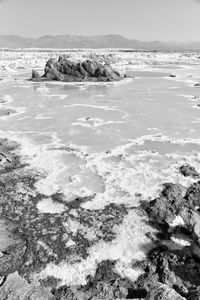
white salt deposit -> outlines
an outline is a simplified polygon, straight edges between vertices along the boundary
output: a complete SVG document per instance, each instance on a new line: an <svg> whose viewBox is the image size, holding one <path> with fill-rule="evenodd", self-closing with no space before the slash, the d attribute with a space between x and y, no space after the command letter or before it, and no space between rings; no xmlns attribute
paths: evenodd
<svg viewBox="0 0 200 300"><path fill-rule="evenodd" d="M172 227L183 226L185 225L183 218L180 216L176 216L172 223L168 224Z"/></svg>
<svg viewBox="0 0 200 300"><path fill-rule="evenodd" d="M89 254L88 258L78 263L70 264L63 261L63 262L58 265L51 263L48 264L44 270L34 277L38 278L45 278L49 276L53 276L60 279L62 281L58 285L85 284L86 282L86 277L89 275L94 275L98 263L108 259L117 261L116 270L118 272L122 275L126 276L126 270L128 270L127 274L134 282L143 271L137 269L131 271L131 264L132 260L141 260L145 258L146 254L153 245L151 245L149 240L146 235L148 233L153 233L156 231L144 223L146 220L135 211L130 211L128 215L124 219L122 225L116 227L117 238L109 243L102 241L99 242L87 250Z"/></svg>
<svg viewBox="0 0 200 300"><path fill-rule="evenodd" d="M37 207L40 213L57 214L64 212L66 209L66 207L61 203L56 202L54 201L50 198L47 198L42 200L37 203Z"/></svg>
<svg viewBox="0 0 200 300"><path fill-rule="evenodd" d="M176 237L171 237L171 240L179 246L183 248L184 247L189 246L192 244L188 241L183 239L180 239Z"/></svg>

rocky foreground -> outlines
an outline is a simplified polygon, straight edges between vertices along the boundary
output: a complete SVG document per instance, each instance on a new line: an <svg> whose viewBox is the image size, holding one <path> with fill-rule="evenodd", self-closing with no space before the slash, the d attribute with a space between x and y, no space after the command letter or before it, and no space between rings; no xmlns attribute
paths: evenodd
<svg viewBox="0 0 200 300"><path fill-rule="evenodd" d="M58 61L52 58L47 61L44 71L44 75L41 77L37 71L33 70L32 72L32 76L31 80L36 82L41 81L53 81L51 80L66 82L88 82L86 81L97 82L118 81L123 79L125 77L120 75L120 73L116 71L112 68L110 64L105 63L101 63L96 60L86 60L82 62L77 63L67 59L65 55L59 57Z"/></svg>
<svg viewBox="0 0 200 300"><path fill-rule="evenodd" d="M109 242L114 238L113 226L122 222L123 216L127 214L127 208L122 205L109 205L101 211L88 211L81 208L80 204L87 199L79 198L69 203L63 203L69 209L59 214L42 214L38 212L37 203L47 196L38 193L35 184L40 176L26 164L22 160L18 153L19 145L6 139L0 139L0 210L1 214L0 225L0 300L62 300L66 299L75 300L119 299L178 300L184 299L193 300L200 299L200 186L199 175L194 168L189 165L182 166L179 170L182 176L190 176L197 180L188 189L178 184L166 183L159 197L151 201L143 201L137 210L149 218L148 224L157 230L155 235L148 234L151 245L151 249L144 261L132 261L132 269L139 268L143 270L143 274L134 282L127 278L122 278L115 272L114 268L116 261L107 260L100 263L97 268L95 275L88 277L86 285L62 286L57 278L51 277L44 280L33 280L33 275L44 269L47 263L52 262L58 264L72 254L80 253L83 258L87 256L88 241L78 234L74 238L78 246L71 250L66 248L66 233L63 224L70 218L74 217L69 210L76 208L80 216L80 222L87 222L88 226L92 226L92 220L98 220L100 226L98 230L100 237ZM54 202L62 202L62 195L56 194L51 196Z"/></svg>

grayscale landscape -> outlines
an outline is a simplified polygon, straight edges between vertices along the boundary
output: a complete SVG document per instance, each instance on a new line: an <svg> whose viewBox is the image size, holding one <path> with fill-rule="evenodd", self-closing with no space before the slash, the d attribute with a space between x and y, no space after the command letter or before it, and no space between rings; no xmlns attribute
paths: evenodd
<svg viewBox="0 0 200 300"><path fill-rule="evenodd" d="M0 119L0 300L102 300L125 299L166 300L197 300L200 296L200 93L200 43L195 25L200 22L195 16L200 8L199 1L175 0L160 4L161 0L142 0L120 1L113 12L113 0L91 3L91 0L60 0L60 6L52 0L42 2L29 0L5 0L0 3ZM65 35L60 22L70 6L72 15L67 13ZM191 23L185 31L185 14L189 16L193 12ZM77 13L76 8L79 3L81 17L70 27ZM149 27L138 22L145 11L150 13L145 15L144 23L149 21ZM174 27L174 31L164 27L165 15L169 25ZM36 9L38 13L38 19L28 19ZM122 16L121 25L116 22L114 14ZM130 20L133 13L133 23L126 26L125 19ZM102 18L100 23L93 21L98 15ZM111 31L113 23L119 32ZM102 19L106 25L107 34L102 26ZM177 10L180 24L176 24ZM45 15L42 21L40 17L41 11ZM86 18L88 14L92 15L90 19ZM100 35L98 23L102 31Z"/></svg>

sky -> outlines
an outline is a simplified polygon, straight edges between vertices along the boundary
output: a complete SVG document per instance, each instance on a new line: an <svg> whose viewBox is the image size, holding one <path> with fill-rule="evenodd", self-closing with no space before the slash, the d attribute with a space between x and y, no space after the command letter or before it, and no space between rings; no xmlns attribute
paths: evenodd
<svg viewBox="0 0 200 300"><path fill-rule="evenodd" d="M155 40L166 41L176 41L180 42L187 41L200 41L200 0L0 0L0 34L11 34L29 37L38 37L49 34L54 35L64 34L77 35L119 34L129 38L137 39L145 41Z"/></svg>

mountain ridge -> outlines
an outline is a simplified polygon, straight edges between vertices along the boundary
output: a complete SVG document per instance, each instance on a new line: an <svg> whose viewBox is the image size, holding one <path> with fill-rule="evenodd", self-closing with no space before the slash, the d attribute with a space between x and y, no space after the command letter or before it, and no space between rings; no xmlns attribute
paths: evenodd
<svg viewBox="0 0 200 300"><path fill-rule="evenodd" d="M200 42L182 43L175 42L171 43L158 41L141 41L139 40L126 38L121 35L115 34L111 34L107 35L96 35L92 36L74 35L45 35L38 38L29 38L16 35L0 35L0 48L51 48L68 49L81 48L85 49L112 48L140 50L145 50L149 51L156 50L200 50Z"/></svg>

